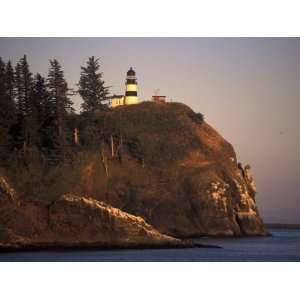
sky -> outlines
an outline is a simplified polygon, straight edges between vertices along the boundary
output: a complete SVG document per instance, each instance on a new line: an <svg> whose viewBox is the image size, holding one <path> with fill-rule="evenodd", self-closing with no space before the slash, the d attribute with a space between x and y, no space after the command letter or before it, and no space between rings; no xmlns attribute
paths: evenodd
<svg viewBox="0 0 300 300"><path fill-rule="evenodd" d="M38 72L46 76L49 68L49 59L57 58L63 67L69 86L75 88L80 76L80 66L85 65L89 56L99 57L104 80L114 94L124 94L126 71L132 66L137 74L139 99L148 101L156 91L169 99L187 104L195 111L203 113L207 122L215 128L227 140L234 146L239 161L245 164L250 163L258 189L257 202L261 214L265 222L300 223L300 55L300 38L0 38L0 55L6 62L9 58L14 64L26 53L33 74ZM79 96L75 96L73 100L79 110L81 101Z"/></svg>

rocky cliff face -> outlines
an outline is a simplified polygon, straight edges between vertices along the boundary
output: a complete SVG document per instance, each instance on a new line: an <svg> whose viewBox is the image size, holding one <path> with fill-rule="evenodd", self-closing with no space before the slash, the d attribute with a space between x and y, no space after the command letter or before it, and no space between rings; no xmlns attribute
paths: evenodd
<svg viewBox="0 0 300 300"><path fill-rule="evenodd" d="M185 105L177 103L144 103L137 105L118 107L111 111L90 116L80 122L81 146L77 148L76 156L72 166L78 164L79 176L72 184L68 179L68 187L59 189L61 195L50 200L28 197L18 199L17 193L0 177L0 242L3 247L57 247L86 246L111 247L183 247L191 244L176 239L208 235L213 236L239 236L264 235L268 234L259 215L256 202L256 188L249 164L244 167L238 162L233 147L198 115ZM47 192L57 195L57 188L49 185ZM64 182L69 176L66 168L63 176L57 180ZM87 141L95 141L93 147L87 147Z"/></svg>
<svg viewBox="0 0 300 300"><path fill-rule="evenodd" d="M84 172L84 180L89 182L89 186L82 184L81 192L94 195L117 207L132 214L142 216L150 224L163 233L178 237L187 237L207 235L265 235L267 232L259 215L255 199L256 189L249 165L244 168L238 163L233 147L199 116L186 106L178 103L164 104L143 103L139 105L119 107L106 116L105 123L106 132L115 138L115 149L119 149L118 141L122 138L122 150L112 157L109 148L107 154L109 163L106 176L97 177L96 164L91 163L88 173ZM100 182L104 183L99 191L98 187ZM80 193L80 184L77 189Z"/></svg>
<svg viewBox="0 0 300 300"><path fill-rule="evenodd" d="M0 178L0 211L1 215L0 226L0 248L9 249L39 248L64 247L98 247L102 248L159 247L184 247L191 246L190 242L176 239L162 234L148 224L140 217L131 215L109 205L91 198L87 198L70 195L65 195L60 198L49 205L45 205L39 202L18 202L14 191L3 178Z"/></svg>

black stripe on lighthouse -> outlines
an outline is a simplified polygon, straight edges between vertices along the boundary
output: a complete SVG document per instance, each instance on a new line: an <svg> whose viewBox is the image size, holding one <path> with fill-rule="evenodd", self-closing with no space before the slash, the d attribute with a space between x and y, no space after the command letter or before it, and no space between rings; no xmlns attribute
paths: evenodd
<svg viewBox="0 0 300 300"><path fill-rule="evenodd" d="M128 96L137 96L137 91L126 91L125 95Z"/></svg>
<svg viewBox="0 0 300 300"><path fill-rule="evenodd" d="M126 82L128 84L137 84L137 83L136 79L127 79Z"/></svg>

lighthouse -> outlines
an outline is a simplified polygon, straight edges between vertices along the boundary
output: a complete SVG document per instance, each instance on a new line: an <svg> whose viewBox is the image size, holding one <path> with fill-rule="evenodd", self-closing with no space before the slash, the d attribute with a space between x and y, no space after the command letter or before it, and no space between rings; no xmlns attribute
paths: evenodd
<svg viewBox="0 0 300 300"><path fill-rule="evenodd" d="M137 85L136 74L132 67L128 70L126 80L125 103L127 105L140 103L137 95Z"/></svg>

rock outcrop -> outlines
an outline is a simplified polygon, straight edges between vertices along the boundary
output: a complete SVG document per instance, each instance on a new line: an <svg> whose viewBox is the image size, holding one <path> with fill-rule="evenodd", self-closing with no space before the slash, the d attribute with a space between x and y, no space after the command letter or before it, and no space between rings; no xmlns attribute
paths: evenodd
<svg viewBox="0 0 300 300"><path fill-rule="evenodd" d="M0 249L52 248L53 247L87 247L110 248L135 248L140 247L144 248L163 247L187 247L193 245L188 241L182 241L162 234L148 224L140 217L131 215L109 205L91 198L87 198L70 195L65 195L60 198L49 205L45 205L37 202L22 203L21 205L17 205L15 192L7 183L4 178L0 178L0 210L1 214L0 227Z"/></svg>
<svg viewBox="0 0 300 300"><path fill-rule="evenodd" d="M189 107L178 103L143 103L137 105L117 107L111 111L90 115L79 122L80 136L87 141L94 140L93 148L77 146L73 154L75 158L71 167L64 169L62 177L54 180L62 182L69 177L67 189L61 184L59 190L56 185L46 187L54 198L33 200L32 195L18 200L17 193L0 177L0 243L2 248L55 247L185 247L192 244L178 239L203 236L238 236L267 235L268 233L259 215L256 202L256 188L249 164L244 169L238 161L233 147L209 125L203 121L202 115L194 113ZM76 166L76 176L69 176L68 172L72 166ZM53 176L47 182L54 182ZM78 178L72 184L72 178Z"/></svg>
<svg viewBox="0 0 300 300"><path fill-rule="evenodd" d="M266 235L267 232L259 215L255 199L256 189L249 165L244 168L238 163L233 147L197 114L185 105L177 103L143 103L139 105L120 107L98 118L105 118L105 129L109 136L114 136L115 149L119 149L117 140L122 140L122 152L112 157L108 148L107 155L110 163L107 167L107 176L98 177L96 163L89 164L89 172L83 175L85 182L89 182L88 186L84 184L77 186L77 191L102 199L106 202L125 211L142 217L161 232L176 237L188 237L208 235L221 236ZM97 188L100 184L102 189Z"/></svg>

